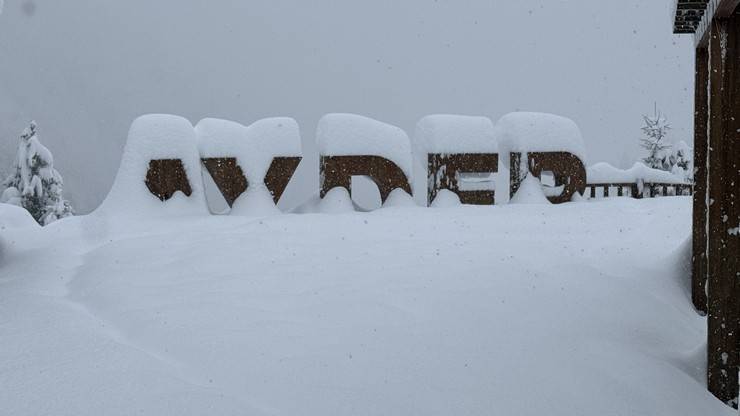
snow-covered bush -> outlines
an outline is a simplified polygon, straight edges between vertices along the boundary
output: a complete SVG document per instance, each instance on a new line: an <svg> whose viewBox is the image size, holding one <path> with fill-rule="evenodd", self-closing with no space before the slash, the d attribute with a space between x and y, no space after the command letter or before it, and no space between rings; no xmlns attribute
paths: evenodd
<svg viewBox="0 0 740 416"><path fill-rule="evenodd" d="M63 179L57 170L53 166L53 157L50 151L40 143L37 133L37 125L33 120L23 132L21 136L14 164L14 172L9 175L3 183L5 189L0 197L0 202L7 203L23 207L42 225L46 225L58 219L70 216L74 214L71 204L63 198Z"/></svg>
<svg viewBox="0 0 740 416"><path fill-rule="evenodd" d="M668 160L670 164L672 173L677 176L683 177L686 182L693 182L693 170L694 166L693 157L693 150L685 141L680 141L672 146Z"/></svg>

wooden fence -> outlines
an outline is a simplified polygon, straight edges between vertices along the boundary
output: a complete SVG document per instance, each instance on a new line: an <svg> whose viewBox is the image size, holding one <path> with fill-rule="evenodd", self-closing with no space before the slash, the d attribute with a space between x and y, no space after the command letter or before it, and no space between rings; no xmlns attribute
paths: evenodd
<svg viewBox="0 0 740 416"><path fill-rule="evenodd" d="M590 183L586 185L587 191L591 198L597 198L597 189L603 189L602 197L609 197L612 190L616 190L616 197L629 196L633 198L640 199L646 197L650 198L660 196L692 196L694 185L685 183L681 184L671 183L645 182L638 182L636 183Z"/></svg>

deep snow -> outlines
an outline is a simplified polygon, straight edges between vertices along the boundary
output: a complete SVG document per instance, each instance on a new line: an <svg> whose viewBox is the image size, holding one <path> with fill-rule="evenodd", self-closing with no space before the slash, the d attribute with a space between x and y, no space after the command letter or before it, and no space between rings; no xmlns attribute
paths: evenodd
<svg viewBox="0 0 740 416"><path fill-rule="evenodd" d="M687 293L687 267L691 201L689 197L638 200L624 198L556 205L462 206L435 209L415 207L387 208L368 213L281 215L265 218L195 215L180 218L128 219L97 214L62 220L46 227L7 228L0 231L0 398L2 413L12 415L229 415L594 415L734 415L703 388L705 321L693 311Z"/></svg>

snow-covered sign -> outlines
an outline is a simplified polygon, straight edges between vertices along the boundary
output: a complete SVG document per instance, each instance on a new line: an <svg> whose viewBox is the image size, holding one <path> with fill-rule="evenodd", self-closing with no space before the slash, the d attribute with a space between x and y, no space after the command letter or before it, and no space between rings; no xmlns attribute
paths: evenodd
<svg viewBox="0 0 740 416"><path fill-rule="evenodd" d="M546 171L553 173L557 192L546 194L552 203L567 202L585 186L584 151L579 130L572 121L558 116L533 113L515 113L504 117L497 127L486 117L439 115L425 117L418 124L413 147L406 133L398 127L357 115L347 114L329 114L320 120L317 131L318 148L320 153L321 199L331 194L333 200L348 199L337 206L350 207L352 176L367 176L377 185L384 203L390 199L390 205L408 205L412 193L413 155L428 167L426 189L417 189L428 196L429 205L443 189L455 195L444 197L465 203L494 204L493 174L499 171L499 150L506 151L502 161L520 165L526 156L527 163L521 166L538 178ZM232 121L209 118L202 120L194 127L185 118L169 115L147 115L139 118L132 125L117 178L110 193L98 212L125 215L147 215L155 211L159 214L175 213L191 215L208 215L201 165L204 165L235 214L260 215L280 212L275 206L302 159L298 124L291 118L268 118L247 126ZM514 167L511 186L515 190L526 175ZM335 188L345 188L346 193L332 192Z"/></svg>
<svg viewBox="0 0 740 416"><path fill-rule="evenodd" d="M509 155L502 161L509 168L511 195L515 194L523 180L530 172L540 178L546 171L553 177L553 186L548 191L548 199L554 203L569 202L576 193L584 194L587 175L584 162L586 153L581 133L576 123L567 118L547 113L515 112L506 115L499 120L495 128L495 134L502 152Z"/></svg>
<svg viewBox="0 0 740 416"><path fill-rule="evenodd" d="M199 122L195 127L201 160L231 208L230 214L253 214L278 213L277 203L301 160L301 141L297 122L290 118L272 118L260 120L247 127L232 121L207 118Z"/></svg>
<svg viewBox="0 0 740 416"><path fill-rule="evenodd" d="M370 118L352 114L330 114L323 117L319 122L316 136L320 155L320 191L322 199L335 187L344 187L351 193L352 176L364 176L372 180L377 186L384 203L393 190L401 189L411 195L411 146L409 138L402 129Z"/></svg>
<svg viewBox="0 0 740 416"><path fill-rule="evenodd" d="M417 164L426 173L427 185L427 203L432 204L441 190L447 190L456 194L462 203L482 205L490 205L495 203L495 192L494 175L498 170L498 148L492 121L488 118L456 115L431 115L421 119L417 124L414 139L414 152Z"/></svg>
<svg viewBox="0 0 740 416"><path fill-rule="evenodd" d="M195 130L189 121L181 117L170 115L153 114L139 117L133 123L129 131L120 166L111 191L96 212L100 214L111 216L189 215L208 215L201 170L200 157L196 140Z"/></svg>

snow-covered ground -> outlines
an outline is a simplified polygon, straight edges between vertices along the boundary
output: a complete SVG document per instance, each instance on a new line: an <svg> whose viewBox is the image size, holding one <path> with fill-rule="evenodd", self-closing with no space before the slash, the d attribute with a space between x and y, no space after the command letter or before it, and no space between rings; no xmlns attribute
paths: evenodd
<svg viewBox="0 0 740 416"><path fill-rule="evenodd" d="M386 208L369 213L281 215L262 219L233 216L195 216L172 219L118 219L97 214L61 220L47 227L0 228L0 413L11 415L502 415L733 415L704 388L705 320L694 313L686 290L691 201L687 196L650 200L614 199L558 205L514 205L490 207Z"/></svg>

